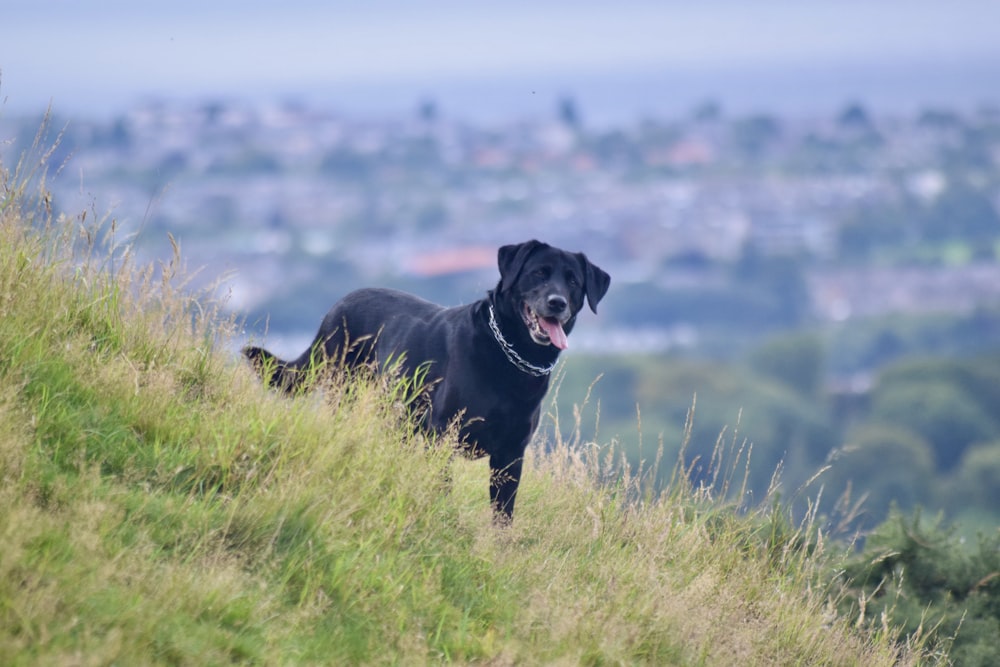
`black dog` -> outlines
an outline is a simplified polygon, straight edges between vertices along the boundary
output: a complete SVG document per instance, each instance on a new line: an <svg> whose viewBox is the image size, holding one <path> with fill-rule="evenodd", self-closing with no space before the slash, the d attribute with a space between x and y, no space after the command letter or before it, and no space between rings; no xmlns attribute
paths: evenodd
<svg viewBox="0 0 1000 667"><path fill-rule="evenodd" d="M534 240L501 247L497 253L501 280L484 300L447 309L402 292L385 289L361 289L346 296L327 313L310 348L295 361L284 362L257 346L242 350L259 372L271 372L269 383L292 393L315 361L326 358L352 367L396 359L405 375L412 378L419 368L426 369L425 383L429 408L422 417L423 427L440 432L460 415L464 424L458 434L473 455L490 457L490 498L499 520L508 522L512 516L526 447L539 421L540 405L549 385L549 376L586 299L592 311L609 289L610 276L579 253L570 253Z"/></svg>

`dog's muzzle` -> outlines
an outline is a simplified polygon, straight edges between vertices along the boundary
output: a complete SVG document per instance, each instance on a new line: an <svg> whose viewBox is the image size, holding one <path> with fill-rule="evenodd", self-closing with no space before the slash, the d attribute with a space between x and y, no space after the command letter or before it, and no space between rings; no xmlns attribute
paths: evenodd
<svg viewBox="0 0 1000 667"><path fill-rule="evenodd" d="M523 304L522 316L530 336L535 343L541 345L552 345L561 350L565 350L568 346L568 340L563 325L569 312L567 300L559 295L552 295L547 298L545 305L548 315L539 312L526 302Z"/></svg>

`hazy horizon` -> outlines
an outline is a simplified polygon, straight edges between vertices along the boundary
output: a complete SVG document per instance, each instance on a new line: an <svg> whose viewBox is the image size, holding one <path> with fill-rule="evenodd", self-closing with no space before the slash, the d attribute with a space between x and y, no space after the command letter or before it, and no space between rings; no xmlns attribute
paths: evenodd
<svg viewBox="0 0 1000 667"><path fill-rule="evenodd" d="M236 99L248 101L303 100L357 113L396 113L414 108L421 99L433 99L446 115L481 118L550 113L556 98L573 95L589 121L614 121L645 114L678 113L708 99L718 100L725 109L821 112L855 101L890 111L945 105L972 107L1000 102L1000 4L983 0L964 0L946 5L925 0L897 3L767 1L749 4L717 0L696 5L627 1L614 6L584 1L569 8L543 2L477 6L443 0L421 3L419 10L398 0L373 7L342 2L236 3L127 3L120 0L85 5L64 0L11 0L5 10L0 55L0 95L6 112L39 112L51 103L57 114L110 114L145 99Z"/></svg>

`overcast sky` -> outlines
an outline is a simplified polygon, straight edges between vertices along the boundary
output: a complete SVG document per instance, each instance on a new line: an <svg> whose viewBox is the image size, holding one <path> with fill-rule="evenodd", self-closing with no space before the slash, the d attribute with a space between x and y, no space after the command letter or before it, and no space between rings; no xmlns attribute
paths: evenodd
<svg viewBox="0 0 1000 667"><path fill-rule="evenodd" d="M919 70L931 63L966 75L965 88L975 88L981 79L983 101L996 101L991 85L1000 77L1000 3L995 0L907 1L813 0L750 0L571 2L456 2L447 0L376 2L304 1L267 2L192 0L154 1L6 0L0 14L0 92L9 110L32 110L52 102L56 110L109 109L150 95L168 97L310 95L324 88L369 86L408 91L446 89L454 82L523 81L525 89L554 79L571 88L588 77L612 78L634 72L730 73L730 78L705 86L705 93L725 97L734 73L824 70L861 73L869 69Z"/></svg>

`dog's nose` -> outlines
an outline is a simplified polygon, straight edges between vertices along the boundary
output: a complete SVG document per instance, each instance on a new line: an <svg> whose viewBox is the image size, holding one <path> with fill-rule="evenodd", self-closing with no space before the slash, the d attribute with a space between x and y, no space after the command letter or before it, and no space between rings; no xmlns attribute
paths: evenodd
<svg viewBox="0 0 1000 667"><path fill-rule="evenodd" d="M547 305L552 314L559 314L566 310L568 304L566 299L563 296L556 294L548 296Z"/></svg>

